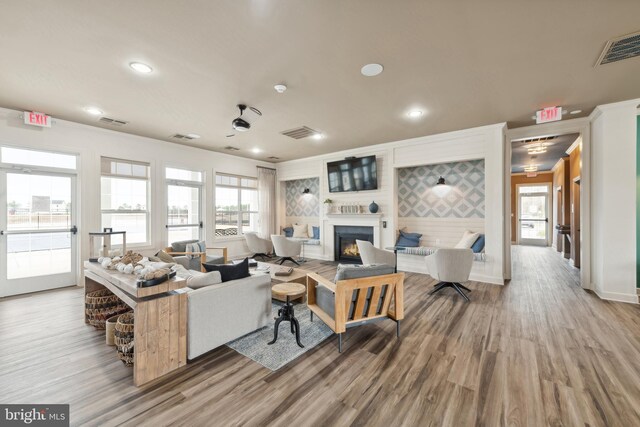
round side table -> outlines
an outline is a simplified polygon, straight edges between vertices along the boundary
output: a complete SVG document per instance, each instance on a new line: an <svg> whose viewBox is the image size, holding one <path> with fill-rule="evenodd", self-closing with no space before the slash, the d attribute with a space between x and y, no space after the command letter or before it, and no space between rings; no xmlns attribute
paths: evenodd
<svg viewBox="0 0 640 427"><path fill-rule="evenodd" d="M286 298L286 303L282 308L278 310L278 317L275 321L274 332L274 339L268 343L270 345L276 343L278 336L278 329L281 322L286 321L290 322L291 328L291 333L295 334L297 343L300 347L304 347L300 340L300 328L299 323L294 314L294 308L289 299L303 296L306 292L306 287L302 284L290 282L277 284L272 286L272 295L284 298Z"/></svg>

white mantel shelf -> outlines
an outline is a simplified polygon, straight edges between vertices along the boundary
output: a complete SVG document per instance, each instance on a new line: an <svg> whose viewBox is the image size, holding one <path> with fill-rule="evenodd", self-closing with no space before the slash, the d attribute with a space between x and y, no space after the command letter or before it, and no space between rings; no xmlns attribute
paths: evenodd
<svg viewBox="0 0 640 427"><path fill-rule="evenodd" d="M361 213L357 214L326 214L325 216L329 218L382 218L384 214L380 213L374 213L376 214L368 213Z"/></svg>

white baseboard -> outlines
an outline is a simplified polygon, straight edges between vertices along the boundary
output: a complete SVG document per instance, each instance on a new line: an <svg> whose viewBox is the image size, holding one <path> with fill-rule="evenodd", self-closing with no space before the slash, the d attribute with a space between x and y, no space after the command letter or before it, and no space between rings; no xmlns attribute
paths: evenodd
<svg viewBox="0 0 640 427"><path fill-rule="evenodd" d="M621 293L611 292L605 292L597 289L597 287L592 285L593 290L601 299L605 300L628 303L638 304L638 293L634 294Z"/></svg>

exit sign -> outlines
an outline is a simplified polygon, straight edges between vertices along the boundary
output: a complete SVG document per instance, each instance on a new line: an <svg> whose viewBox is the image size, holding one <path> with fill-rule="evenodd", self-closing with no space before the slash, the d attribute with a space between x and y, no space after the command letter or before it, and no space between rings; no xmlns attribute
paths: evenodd
<svg viewBox="0 0 640 427"><path fill-rule="evenodd" d="M542 109L536 112L536 124L546 123L549 122L558 121L562 119L562 107L550 107Z"/></svg>
<svg viewBox="0 0 640 427"><path fill-rule="evenodd" d="M51 127L51 117L43 113L35 112L24 112L24 124L42 127Z"/></svg>

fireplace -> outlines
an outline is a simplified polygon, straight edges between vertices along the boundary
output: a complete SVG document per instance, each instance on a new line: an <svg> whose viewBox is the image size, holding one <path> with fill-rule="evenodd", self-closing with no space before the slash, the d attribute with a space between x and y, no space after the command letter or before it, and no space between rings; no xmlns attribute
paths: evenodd
<svg viewBox="0 0 640 427"><path fill-rule="evenodd" d="M373 227L369 226L334 226L334 260L345 263L361 263L361 258L356 244L356 240L365 240L374 243L374 234Z"/></svg>

